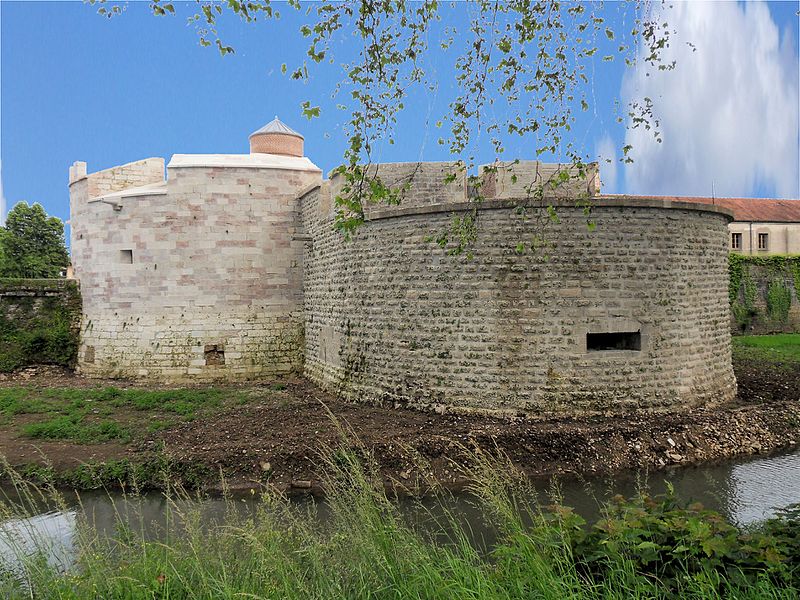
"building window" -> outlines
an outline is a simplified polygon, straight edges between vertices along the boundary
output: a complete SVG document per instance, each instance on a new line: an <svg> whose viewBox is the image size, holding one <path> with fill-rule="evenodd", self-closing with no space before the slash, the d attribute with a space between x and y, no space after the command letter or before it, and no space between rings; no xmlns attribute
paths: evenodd
<svg viewBox="0 0 800 600"><path fill-rule="evenodd" d="M758 233L758 250L768 250L768 233Z"/></svg>
<svg viewBox="0 0 800 600"><path fill-rule="evenodd" d="M731 233L731 249L736 250L741 250L742 244L742 233Z"/></svg>
<svg viewBox="0 0 800 600"><path fill-rule="evenodd" d="M124 249L120 251L120 262L124 264L133 264L133 253L131 249Z"/></svg>
<svg viewBox="0 0 800 600"><path fill-rule="evenodd" d="M620 332L598 333L587 333L586 344L587 342L587 351L620 350L628 350L641 351L641 334L638 330L637 332Z"/></svg>

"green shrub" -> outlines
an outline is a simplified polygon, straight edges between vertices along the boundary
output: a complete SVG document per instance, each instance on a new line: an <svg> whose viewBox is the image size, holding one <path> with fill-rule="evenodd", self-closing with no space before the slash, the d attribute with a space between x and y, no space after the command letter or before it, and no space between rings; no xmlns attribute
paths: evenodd
<svg viewBox="0 0 800 600"><path fill-rule="evenodd" d="M60 282L29 280L0 280L0 286L9 291L29 290L34 294L43 289L57 289L60 295L53 297L17 296L11 293L0 301L0 372L10 372L29 365L44 364L74 367L77 358L78 344L78 329L75 325L80 316L80 297L75 282Z"/></svg>
<svg viewBox="0 0 800 600"><path fill-rule="evenodd" d="M587 536L579 536L574 546L574 555L590 577L603 577L621 564L627 564L643 576L655 578L673 588L701 574L714 576L743 585L753 584L765 573L787 585L800 585L800 573L791 565L798 560L784 532L792 530L797 534L800 523L799 519L782 521L784 529L768 531L755 531L744 534L714 511L706 510L699 503L683 507L671 493L655 498L645 495L628 500L618 497L608 505L606 517L594 524Z"/></svg>

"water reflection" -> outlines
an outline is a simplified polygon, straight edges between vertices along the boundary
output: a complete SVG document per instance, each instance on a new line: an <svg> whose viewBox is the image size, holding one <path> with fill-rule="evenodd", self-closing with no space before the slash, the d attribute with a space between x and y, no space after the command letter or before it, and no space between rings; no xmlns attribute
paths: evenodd
<svg viewBox="0 0 800 600"><path fill-rule="evenodd" d="M69 511L54 511L24 519L10 519L0 525L0 562L4 571L21 578L24 573L25 564L32 560L43 559L48 566L58 572L66 572L73 566L75 559L75 538L77 534L76 513L73 509Z"/></svg>
<svg viewBox="0 0 800 600"><path fill-rule="evenodd" d="M732 520L740 524L745 524L765 519L775 515L776 511L789 505L800 502L800 454L796 453L777 457L762 461L755 461L734 465L727 481L730 490L725 510Z"/></svg>
<svg viewBox="0 0 800 600"><path fill-rule="evenodd" d="M643 488L654 494L662 493L671 485L679 498L687 502L701 501L706 507L717 510L739 525L746 525L774 516L776 510L800 501L800 452L713 466L679 469L651 474L623 474L603 479L565 479L558 482L537 482L538 502L548 505L555 499L574 508L588 520L596 519L603 502L616 494L630 496ZM39 552L51 567L64 572L75 563L75 542L81 515L90 529L98 535L109 537L119 533L119 524L123 523L150 539L161 538L170 519L180 524L180 514L192 508L199 523L220 522L232 505L221 499L211 499L199 504L189 500L172 501L159 494L131 497L109 495L104 492L66 494L67 511L47 511L28 519L11 519L0 524L0 564L12 572L20 575L23 562ZM423 531L437 532L450 525L445 514L453 514L478 548L490 548L496 534L486 523L473 499L462 495L446 500L429 498L418 501L402 500L399 507L407 520ZM296 501L308 509L309 517L323 523L330 518L330 508L325 504L308 498ZM257 495L248 494L233 499L233 509L243 515L254 514L258 501Z"/></svg>
<svg viewBox="0 0 800 600"><path fill-rule="evenodd" d="M654 494L664 493L672 485L677 497L685 502L700 502L706 507L718 511L735 524L745 526L773 517L781 509L800 502L800 452L761 458L751 458L710 466L677 468L671 471L661 471L648 474L624 473L604 480L582 483L578 480L562 482L564 503L573 506L583 515L590 518L597 516L598 504L617 493L630 497L643 488Z"/></svg>

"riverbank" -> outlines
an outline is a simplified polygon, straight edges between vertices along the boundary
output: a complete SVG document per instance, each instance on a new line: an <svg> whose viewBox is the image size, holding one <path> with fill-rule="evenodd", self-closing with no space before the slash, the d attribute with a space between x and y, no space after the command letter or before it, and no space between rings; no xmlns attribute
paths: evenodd
<svg viewBox="0 0 800 600"><path fill-rule="evenodd" d="M718 598L796 600L800 576L800 517L791 507L769 520L743 530L736 527L721 514L694 502L688 505L671 494L653 496L641 492L627 500L619 495L601 506L597 516L586 519L555 496L540 505L532 480L521 476L513 466L476 451L467 457L465 467L472 481L468 493L473 519L451 503L454 497L441 487L434 487L428 497L399 502L385 490L375 464L340 446L323 455L327 495L324 502L295 502L267 488L244 503L240 497L191 497L174 490L160 498L156 524L141 509L142 495L109 497L109 510L99 512L111 521L102 527L84 504L72 505L54 489L18 484L16 501L2 504L6 537L0 552L0 595L6 598L312 598L428 598L517 599L538 598L607 599L611 598L714 599ZM57 508L43 514L42 500Z"/></svg>
<svg viewBox="0 0 800 600"><path fill-rule="evenodd" d="M424 413L401 408L376 407L348 404L302 380L296 380L211 389L152 389L130 382L85 380L62 371L28 370L0 382L0 452L13 467L32 479L48 479L79 488L112 486L119 482L159 488L165 472L191 486L217 487L221 474L232 488L254 487L268 481L281 489L302 492L319 490L319 452L337 446L343 435L373 455L386 484L411 488L426 487L432 480L457 489L467 482L460 466L471 448L503 453L528 476L610 473L623 470L657 470L673 466L713 462L796 447L800 441L800 362L789 352L737 342L733 358L740 391L734 403L714 408L623 418L597 417L537 420L496 418L474 415Z"/></svg>

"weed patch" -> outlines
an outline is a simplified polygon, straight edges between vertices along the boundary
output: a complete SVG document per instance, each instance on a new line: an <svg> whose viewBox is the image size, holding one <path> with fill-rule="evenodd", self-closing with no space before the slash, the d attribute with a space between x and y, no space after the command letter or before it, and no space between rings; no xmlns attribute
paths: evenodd
<svg viewBox="0 0 800 600"><path fill-rule="evenodd" d="M17 415L42 415L41 420L23 425L21 429L23 435L33 438L67 440L79 443L95 443L112 440L129 442L133 431L140 430L152 433L178 422L187 421L219 411L227 405L239 406L250 401L246 392L217 389L170 389L162 390L120 389L115 387L81 388L41 388L31 386L0 388L0 416L10 423ZM151 417L145 425L141 421L146 414Z"/></svg>
<svg viewBox="0 0 800 600"><path fill-rule="evenodd" d="M36 439L68 440L84 444L104 442L114 440L125 442L129 441L131 437L130 431L114 421L109 420L97 422L88 422L84 416L58 416L52 419L42 422L30 424L23 427L22 431L25 436Z"/></svg>

